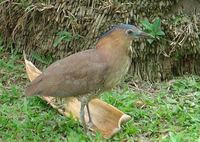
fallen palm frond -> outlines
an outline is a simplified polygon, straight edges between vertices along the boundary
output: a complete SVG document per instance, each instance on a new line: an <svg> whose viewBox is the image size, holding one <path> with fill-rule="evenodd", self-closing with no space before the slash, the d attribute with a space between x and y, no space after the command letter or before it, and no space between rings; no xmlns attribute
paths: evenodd
<svg viewBox="0 0 200 142"><path fill-rule="evenodd" d="M114 1L102 1L98 0L90 1L83 1L79 0L71 1L46 1L44 0L39 2L14 0L13 1L3 0L0 4L0 23L1 21L0 32L3 34L5 45L11 42L15 44L14 48L20 51L25 50L28 54L34 51L41 55L51 55L54 59L58 59L78 51L93 47L98 35L109 27L114 24L126 22L139 25L140 21L146 18L151 22L158 16L162 21L162 29L167 35L161 39L150 44L144 41L141 43L135 43L133 46L135 50L133 57L133 62L131 72L134 75L142 79L153 81L168 79L173 75L181 75L185 73L200 74L199 64L200 44L199 40L200 18L199 13L186 14L175 11L178 4L184 0L163 0L143 1L139 0L131 1L130 0L124 1L120 0ZM66 38L59 34L60 32L66 32L71 33L71 40L62 40Z"/></svg>

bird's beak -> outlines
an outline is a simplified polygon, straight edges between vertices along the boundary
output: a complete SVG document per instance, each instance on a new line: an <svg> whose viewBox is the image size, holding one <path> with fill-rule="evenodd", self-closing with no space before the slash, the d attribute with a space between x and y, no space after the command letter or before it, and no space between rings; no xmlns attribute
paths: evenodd
<svg viewBox="0 0 200 142"><path fill-rule="evenodd" d="M136 36L139 38L153 38L153 36L147 33L140 30L138 30Z"/></svg>
<svg viewBox="0 0 200 142"><path fill-rule="evenodd" d="M153 36L145 32L141 31L139 34L139 37L146 38L153 38Z"/></svg>

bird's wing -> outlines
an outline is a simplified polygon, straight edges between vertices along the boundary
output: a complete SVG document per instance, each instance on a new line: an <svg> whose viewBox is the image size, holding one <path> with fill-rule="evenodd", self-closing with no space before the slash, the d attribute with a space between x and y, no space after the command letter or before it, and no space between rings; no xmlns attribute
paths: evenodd
<svg viewBox="0 0 200 142"><path fill-rule="evenodd" d="M58 96L62 97L69 96L76 96L89 93L103 88L104 87L105 77L106 72L108 67L107 67L106 63L102 62L98 55L93 52L85 52L80 54L76 54L72 57L68 57L55 63L50 66L28 86L25 92L26 95L35 95L54 96Z"/></svg>

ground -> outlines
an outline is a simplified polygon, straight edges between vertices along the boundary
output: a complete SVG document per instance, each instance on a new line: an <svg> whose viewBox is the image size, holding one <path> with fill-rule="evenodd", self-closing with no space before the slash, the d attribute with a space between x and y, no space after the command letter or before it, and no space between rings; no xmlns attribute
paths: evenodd
<svg viewBox="0 0 200 142"><path fill-rule="evenodd" d="M60 115L56 110L52 108L44 101L37 97L24 97L24 88L28 80L25 71L22 55L15 52L8 53L0 49L0 141L6 142L39 141L55 142L66 141L72 142L89 141L148 141L179 142L200 142L200 82L200 77L194 76L186 76L178 78L165 82L152 84L139 81L135 81L130 84L124 83L117 88L110 92L105 93L102 95L102 99L130 115L133 118L123 126L122 131L109 140L105 140L98 132L95 136L85 134L79 122L67 117Z"/></svg>

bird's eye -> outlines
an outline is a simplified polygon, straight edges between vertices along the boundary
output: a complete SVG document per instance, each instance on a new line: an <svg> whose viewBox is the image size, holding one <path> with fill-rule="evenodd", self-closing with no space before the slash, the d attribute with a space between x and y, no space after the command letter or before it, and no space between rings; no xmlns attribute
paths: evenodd
<svg viewBox="0 0 200 142"><path fill-rule="evenodd" d="M133 33L133 30L127 30L126 33L130 35L131 34Z"/></svg>

